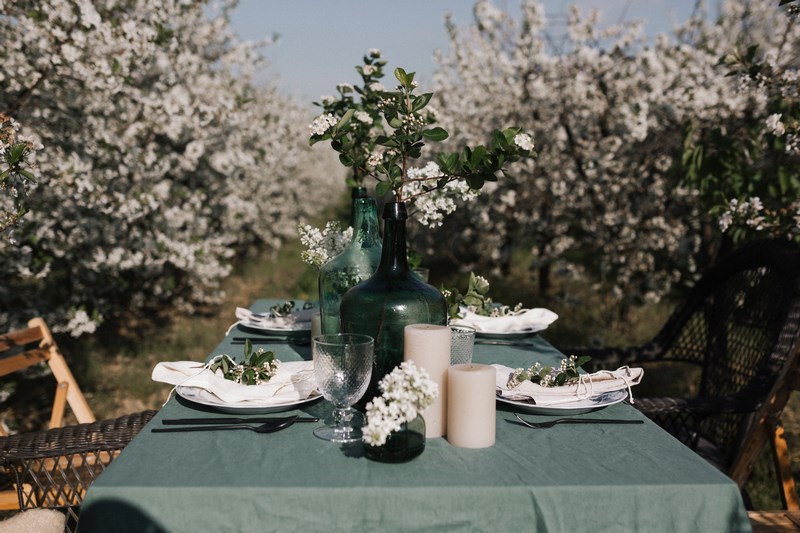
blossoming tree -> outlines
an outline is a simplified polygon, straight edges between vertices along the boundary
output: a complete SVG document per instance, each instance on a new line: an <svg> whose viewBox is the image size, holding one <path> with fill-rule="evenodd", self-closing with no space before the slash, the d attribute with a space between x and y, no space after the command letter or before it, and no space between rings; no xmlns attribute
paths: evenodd
<svg viewBox="0 0 800 533"><path fill-rule="evenodd" d="M236 2L228 1L216 12L204 1L137 0L121 3L109 0L31 1L1 2L0 23L5 40L0 71L0 110L23 123L25 132L47 148L36 155L40 180L28 199L31 210L14 234L14 240L0 240L0 323L11 324L42 313L58 329L77 334L92 330L101 319L121 318L129 312L152 313L175 306L186 311L218 300L220 280L229 272L230 257L259 242L276 249L283 238L294 234L297 221L319 206L306 201L318 180L330 175L315 168L322 159L308 150L303 142L306 119L295 103L281 96L274 87L256 87L251 76L261 62L257 43L240 42L232 32L227 15Z"/></svg>
<svg viewBox="0 0 800 533"><path fill-rule="evenodd" d="M681 166L687 125L724 127L750 113L767 119L763 90L753 83L744 89L719 60L724 50L732 50L747 28L760 43L776 43L785 38L797 47L793 31L765 33L765 9L746 9L733 1L722 7L720 20L711 24L699 13L675 31L674 37L662 35L647 43L642 36L640 23L624 23L600 29L598 12L583 15L571 7L563 40L553 39L542 4L536 0L522 1L520 17L511 17L486 0L475 3L475 25L461 28L448 21L452 53L441 56L437 79L440 117L458 142L480 142L470 135L508 120L534 130L539 156L516 181L498 183L494 191L459 210L442 228L465 270L475 267L463 258L490 258L492 266L506 267L515 248L525 246L544 285L554 264L577 271L587 270L623 301L657 300L677 281L694 278L701 251L719 237L707 206L698 201L701 192L682 181ZM432 242L442 237L428 232L418 238ZM753 1L747 5L771 6L775 3ZM470 227L467 221L478 221L480 228Z"/></svg>

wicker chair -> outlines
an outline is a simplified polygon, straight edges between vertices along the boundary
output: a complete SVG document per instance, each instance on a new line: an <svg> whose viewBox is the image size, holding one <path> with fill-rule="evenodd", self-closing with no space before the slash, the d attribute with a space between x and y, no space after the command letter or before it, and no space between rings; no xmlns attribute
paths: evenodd
<svg viewBox="0 0 800 533"><path fill-rule="evenodd" d="M677 438L734 479L742 489L755 460L767 441L772 443L784 508L797 510L798 503L780 420L781 412L797 382L795 378L800 334L800 247L785 241L760 241L743 246L705 273L654 338L642 346L624 349L562 348L565 353L587 354L592 357L590 370L660 362L688 364L699 369L698 393L695 397L636 398L635 406Z"/></svg>
<svg viewBox="0 0 800 533"><path fill-rule="evenodd" d="M60 510L67 515L66 531L73 532L77 529L79 507L89 486L154 415L156 411L148 410L112 419L4 437L0 437L0 467L5 475L10 478L16 490L19 502L19 509L47 508Z"/></svg>

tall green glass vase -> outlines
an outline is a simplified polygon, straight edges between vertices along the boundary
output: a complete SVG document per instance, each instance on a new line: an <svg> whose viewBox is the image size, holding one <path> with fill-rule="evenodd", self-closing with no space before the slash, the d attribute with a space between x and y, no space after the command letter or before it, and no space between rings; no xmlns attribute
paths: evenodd
<svg viewBox="0 0 800 533"><path fill-rule="evenodd" d="M350 227L356 228L356 218L357 204L359 199L365 198L368 196L366 187L361 186L351 187L351 200L350 223Z"/></svg>
<svg viewBox="0 0 800 533"><path fill-rule="evenodd" d="M321 267L319 274L320 312L322 334L334 334L340 332L340 304L343 296L350 288L371 276L377 269L381 255L381 242L379 232L379 225L375 200L366 196L362 196L353 199L354 215L353 236L351 241L343 251Z"/></svg>
<svg viewBox="0 0 800 533"><path fill-rule="evenodd" d="M406 227L407 211L404 203L387 203L383 210L384 228L383 246L380 263L375 274L365 281L351 288L343 297L340 310L342 332L367 334L375 339L375 359L369 388L358 405L362 407L380 392L376 383L403 361L404 349L404 329L406 325L421 323L446 325L447 309L444 298L439 290L424 282L412 272L408 265L406 245Z"/></svg>

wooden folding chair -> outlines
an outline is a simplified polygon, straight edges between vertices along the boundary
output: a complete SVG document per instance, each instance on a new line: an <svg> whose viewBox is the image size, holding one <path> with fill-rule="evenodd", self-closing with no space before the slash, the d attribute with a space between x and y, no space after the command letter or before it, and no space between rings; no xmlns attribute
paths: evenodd
<svg viewBox="0 0 800 533"><path fill-rule="evenodd" d="M95 422L95 417L63 356L60 352L49 329L43 319L36 317L28 322L28 328L9 332L0 336L0 377L46 362L56 380L56 386L49 425L50 429L63 427L67 403L80 424ZM0 510L15 510L20 508L17 490L0 490ZM0 436L8 436L5 428L0 426Z"/></svg>
<svg viewBox="0 0 800 533"><path fill-rule="evenodd" d="M96 419L62 354L60 352L49 329L43 319L37 317L30 320L27 329L12 331L0 336L0 376L4 376L41 363L46 362L56 380L56 387L49 428L63 427L66 404L70 406L79 423L93 423ZM0 426L0 435L6 435L6 430Z"/></svg>

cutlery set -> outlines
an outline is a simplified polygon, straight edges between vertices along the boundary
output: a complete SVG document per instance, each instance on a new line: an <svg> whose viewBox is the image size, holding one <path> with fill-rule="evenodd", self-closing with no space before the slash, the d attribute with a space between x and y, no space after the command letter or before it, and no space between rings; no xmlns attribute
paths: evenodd
<svg viewBox="0 0 800 533"><path fill-rule="evenodd" d="M285 417L253 417L247 418L233 417L199 418L167 419L162 420L163 427L157 427L150 430L154 433L231 430L248 430L258 433L273 433L286 428L297 422L318 422L319 418L294 415ZM558 424L643 424L643 420L635 419L602 419L562 418L540 422L528 422L515 413L515 417L525 426L534 429L543 429L550 428Z"/></svg>
<svg viewBox="0 0 800 533"><path fill-rule="evenodd" d="M580 418L562 418L549 420L541 422L530 422L525 420L517 414L515 412L515 416L524 426L534 429L546 429L562 423L567 424L643 424L644 421L640 419L602 419Z"/></svg>
<svg viewBox="0 0 800 533"><path fill-rule="evenodd" d="M296 422L319 422L317 417L303 417L295 415L284 417L236 418L232 417L206 418L164 419L161 424L171 427L157 427L150 430L154 433L204 431L233 430L245 429L259 433L271 433L279 431L292 425Z"/></svg>

